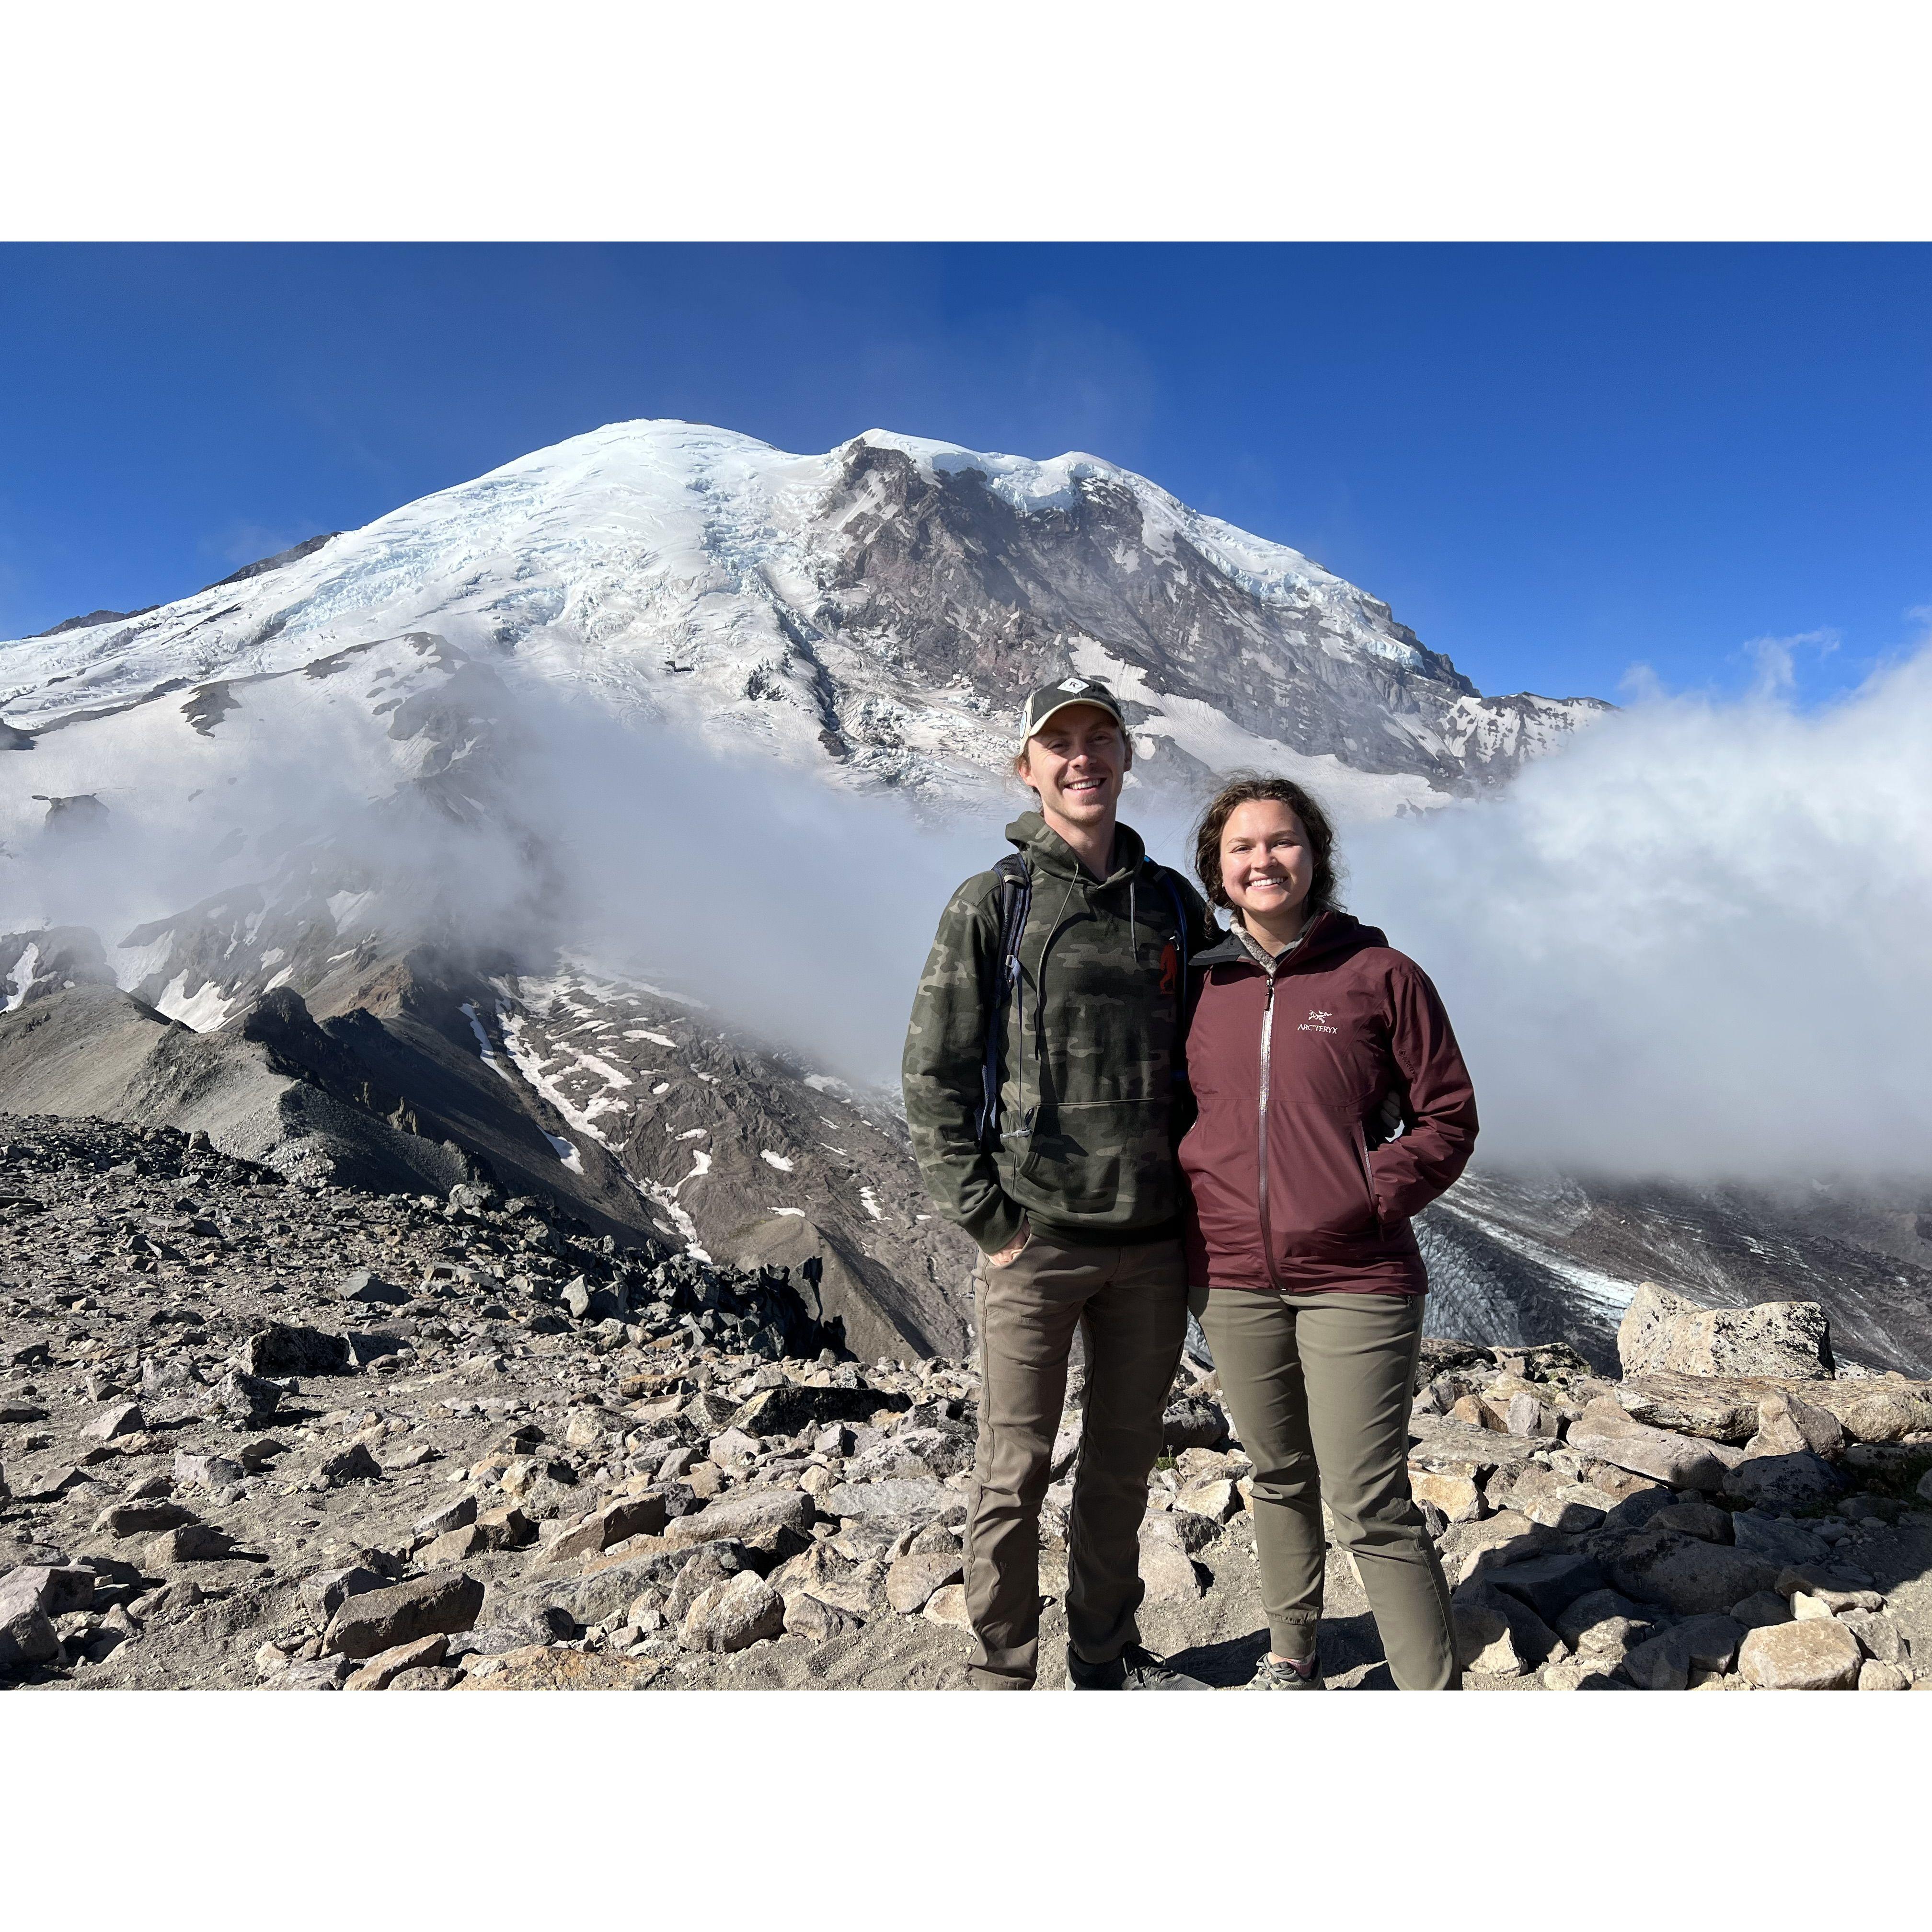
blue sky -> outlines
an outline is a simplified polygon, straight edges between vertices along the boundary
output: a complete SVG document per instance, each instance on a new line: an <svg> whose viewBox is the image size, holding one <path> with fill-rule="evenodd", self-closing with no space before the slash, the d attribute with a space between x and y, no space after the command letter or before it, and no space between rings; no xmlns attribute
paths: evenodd
<svg viewBox="0 0 1932 1932"><path fill-rule="evenodd" d="M82 610L163 602L319 530L354 526L411 499L610 419L661 415L717 422L795 450L818 451L873 425L1036 456L1084 448L1144 472L1190 502L1300 549L1372 591L1487 690L1617 696L1639 663L1671 686L1740 689L1755 676L1753 640L1794 638L1800 698L1822 699L1913 644L1932 599L1932 249L1846 246L140 246L0 248L0 637L32 632Z"/></svg>

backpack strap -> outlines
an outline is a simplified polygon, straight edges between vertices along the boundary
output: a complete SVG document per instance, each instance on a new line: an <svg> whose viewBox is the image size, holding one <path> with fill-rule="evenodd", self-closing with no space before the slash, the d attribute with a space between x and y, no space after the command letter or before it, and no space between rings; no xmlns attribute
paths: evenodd
<svg viewBox="0 0 1932 1932"><path fill-rule="evenodd" d="M994 982L984 1003L987 1016L982 1058L981 1103L977 1120L979 1144L982 1151L997 1151L999 1144L999 1051L1006 1000L1021 982L1019 949L1030 908L1031 887L1030 870L1024 859L1016 853L1000 859L994 868L1000 880L1000 945L995 959Z"/></svg>

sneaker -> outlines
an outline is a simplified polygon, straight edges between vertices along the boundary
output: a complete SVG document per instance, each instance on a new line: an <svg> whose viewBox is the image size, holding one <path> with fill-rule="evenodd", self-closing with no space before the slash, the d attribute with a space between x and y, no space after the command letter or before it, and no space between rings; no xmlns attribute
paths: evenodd
<svg viewBox="0 0 1932 1932"><path fill-rule="evenodd" d="M1312 1658L1304 1666L1277 1660L1264 1653L1246 1689L1258 1691L1326 1689L1316 1661Z"/></svg>
<svg viewBox="0 0 1932 1932"><path fill-rule="evenodd" d="M1076 1690L1210 1690L1214 1687L1177 1670L1166 1660L1137 1642L1130 1645L1114 1659L1104 1664L1090 1664L1079 1657L1070 1644L1066 1658L1070 1688Z"/></svg>

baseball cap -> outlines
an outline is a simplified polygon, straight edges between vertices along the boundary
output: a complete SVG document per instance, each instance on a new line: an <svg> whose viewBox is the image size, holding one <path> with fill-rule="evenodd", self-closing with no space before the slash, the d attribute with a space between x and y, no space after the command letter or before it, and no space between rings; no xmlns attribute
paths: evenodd
<svg viewBox="0 0 1932 1932"><path fill-rule="evenodd" d="M1024 708L1019 749L1023 751L1028 741L1058 712L1072 706L1085 704L1098 706L1112 716L1126 734L1127 725L1118 700L1102 681L1078 676L1072 676L1036 689L1030 695Z"/></svg>

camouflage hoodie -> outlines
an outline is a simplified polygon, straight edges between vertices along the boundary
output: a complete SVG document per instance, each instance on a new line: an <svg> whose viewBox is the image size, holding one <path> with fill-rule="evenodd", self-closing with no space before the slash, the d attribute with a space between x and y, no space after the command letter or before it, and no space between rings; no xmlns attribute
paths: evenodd
<svg viewBox="0 0 1932 1932"><path fill-rule="evenodd" d="M1006 1004L1000 1054L1000 1134L998 1153L982 1150L976 1133L988 1009L999 964L1001 881L993 870L969 879L947 904L920 984L902 1062L903 1094L914 1152L938 1208L992 1254L1011 1243L1024 1214L1046 1235L1072 1244L1108 1244L1156 1239L1178 1232L1178 1188L1174 1148L1185 1120L1178 1024L1181 988L1172 879L1192 926L1186 950L1191 958L1220 938L1198 893L1178 875L1148 860L1138 835L1119 825L1108 877L1095 879L1036 810L1021 815L1006 831L1030 867L1033 892L1019 949L1021 983Z"/></svg>

